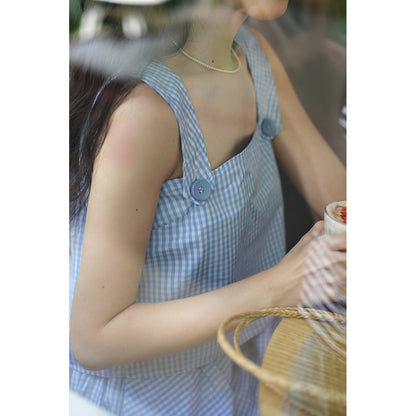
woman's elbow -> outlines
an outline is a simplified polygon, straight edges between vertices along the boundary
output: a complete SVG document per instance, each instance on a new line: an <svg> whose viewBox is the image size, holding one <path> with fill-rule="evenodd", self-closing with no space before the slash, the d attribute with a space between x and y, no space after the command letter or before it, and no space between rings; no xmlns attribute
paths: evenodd
<svg viewBox="0 0 416 416"><path fill-rule="evenodd" d="M88 334L84 331L75 329L71 327L70 341L72 352L77 362L85 369L91 371L99 371L110 367L106 361L105 352L102 346L99 346L99 341L98 336L90 332Z"/></svg>

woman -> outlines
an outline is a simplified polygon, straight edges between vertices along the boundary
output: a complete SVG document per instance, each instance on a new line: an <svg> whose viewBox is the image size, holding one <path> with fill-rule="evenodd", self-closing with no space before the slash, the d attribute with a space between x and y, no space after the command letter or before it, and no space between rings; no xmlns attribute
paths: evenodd
<svg viewBox="0 0 416 416"><path fill-rule="evenodd" d="M142 82L121 91L120 99L108 111L108 126L98 117L92 121L105 136L95 158L87 206L73 220L71 230L71 389L115 414L126 415L257 415L256 380L232 365L215 343L216 331L221 322L234 313L274 306L295 306L299 304L302 281L306 273L316 276L321 285L327 284L318 277L329 271L341 285L345 282L345 236L323 236L322 222L317 223L290 252L285 255L283 207L278 166L290 177L312 208L322 216L324 206L331 200L345 198L345 170L314 127L299 103L281 63L261 36L241 26L247 16L262 19L273 19L283 14L287 5L287 0L245 0L214 6L208 19L196 18L191 22L186 42L176 53L151 63L141 77ZM252 325L242 338L243 350L252 360L259 361L277 321L269 318ZM106 83L96 101L105 98ZM89 184L87 176L77 181Z"/></svg>

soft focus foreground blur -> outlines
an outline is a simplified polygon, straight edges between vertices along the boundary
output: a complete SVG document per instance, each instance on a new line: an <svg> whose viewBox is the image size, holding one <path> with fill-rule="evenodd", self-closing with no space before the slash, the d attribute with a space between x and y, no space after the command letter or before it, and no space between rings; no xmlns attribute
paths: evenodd
<svg viewBox="0 0 416 416"><path fill-rule="evenodd" d="M316 127L345 166L346 158L346 0L291 0L284 16L271 21L261 21L249 18L246 23L264 35L284 65L301 103ZM151 60L172 51L174 47L173 40L179 45L185 40L187 25L191 18L209 17L213 10L231 4L234 0L215 1L197 0L70 0L70 23L71 39L70 54L71 64L102 74L108 78L130 76L137 77ZM285 200L287 247L291 249L312 225L316 218L292 184L282 172L282 183Z"/></svg>
<svg viewBox="0 0 416 416"><path fill-rule="evenodd" d="M219 5L215 2L204 0L114 0L70 0L70 23L71 39L70 58L73 65L109 76L129 77L138 75L151 60L172 51L174 44L181 44L184 39L187 23L192 19L209 17L213 10L229 4L233 0L226 0Z"/></svg>
<svg viewBox="0 0 416 416"><path fill-rule="evenodd" d="M315 125L341 161L346 162L346 0L291 0L284 15L276 20L264 21L248 18L246 23L263 34L280 58L302 104ZM234 1L181 0L70 0L71 60L71 64L103 74L109 79L116 77L137 77L150 61L173 50L175 46L172 40L181 45L186 36L186 25L194 18L209 18L213 10L230 5ZM291 249L310 228L317 219L288 178L281 172L285 206L287 250ZM311 299L320 299L320 304L326 304L325 294L308 291L309 307L314 306ZM345 313L344 300L332 311Z"/></svg>
<svg viewBox="0 0 416 416"><path fill-rule="evenodd" d="M346 164L346 43L345 22L346 0L291 0L285 14L277 20L261 21L249 18L246 23L260 32L274 49L285 67L302 105L321 134L342 162ZM70 0L71 64L102 74L109 79L116 77L137 77L151 60L168 53L174 49L173 39L179 45L185 40L186 26L191 18L208 16L218 2L203 0L152 0L138 1L133 0L93 1ZM303 283L303 306L320 308L346 316L346 298L345 287L338 287L330 274L310 272ZM288 178L281 171L285 208L287 250L291 249L312 225L316 218ZM346 327L336 323L324 325L316 325L311 321L314 333L335 355L345 358ZM324 375L326 363L320 350L313 350L315 363ZM290 377L303 377L301 361L291 363ZM324 282L331 292L316 292L317 284ZM316 264L310 264L310 271L317 270ZM302 349L312 351L305 342ZM333 293L342 295L337 297Z"/></svg>

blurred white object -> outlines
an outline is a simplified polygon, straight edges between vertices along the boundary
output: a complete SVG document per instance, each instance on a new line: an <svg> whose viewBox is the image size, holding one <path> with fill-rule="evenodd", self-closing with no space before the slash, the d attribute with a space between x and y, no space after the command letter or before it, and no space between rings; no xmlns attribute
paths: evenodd
<svg viewBox="0 0 416 416"><path fill-rule="evenodd" d="M110 416L112 415L99 407L75 393L71 391L69 393L69 416Z"/></svg>
<svg viewBox="0 0 416 416"><path fill-rule="evenodd" d="M79 30L78 34L79 40L85 40L90 39L99 34L102 29L102 22L105 15L105 8L97 6L89 9L83 13L81 17Z"/></svg>
<svg viewBox="0 0 416 416"><path fill-rule="evenodd" d="M96 5L86 10L81 17L78 35L78 39L81 41L86 41L98 36L103 32L104 20L107 16L107 11L103 6ZM130 39L137 38L144 35L147 31L147 25L145 20L141 13L136 10L128 9L120 9L119 11L124 38Z"/></svg>
<svg viewBox="0 0 416 416"><path fill-rule="evenodd" d="M175 2L171 0L90 0L86 8L81 15L79 29L72 39L70 47L70 61L72 65L111 77L115 75L122 77L137 77L147 66L152 60L172 53L177 50L171 40L178 44L183 44L187 31L187 25L191 19L200 19L212 15L213 10L217 11L227 4L232 4L235 0L223 0L219 3L215 0L191 0Z"/></svg>
<svg viewBox="0 0 416 416"><path fill-rule="evenodd" d="M124 35L128 38L136 38L144 35L147 31L147 26L146 21L143 16L139 13L130 13L123 17L122 22L122 26Z"/></svg>

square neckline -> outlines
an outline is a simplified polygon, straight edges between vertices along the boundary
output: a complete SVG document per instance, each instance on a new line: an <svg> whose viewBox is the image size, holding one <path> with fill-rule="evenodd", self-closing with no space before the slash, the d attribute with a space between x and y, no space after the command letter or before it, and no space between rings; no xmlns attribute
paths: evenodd
<svg viewBox="0 0 416 416"><path fill-rule="evenodd" d="M180 76L160 61L156 59L154 61L172 76L177 81L181 88L181 92L185 95L190 105L197 129L198 139L202 141L204 156L207 162L210 172L214 177L221 174L229 169L229 166L236 162L240 159L244 157L247 152L251 149L259 134L261 116L260 104L259 87L253 74L249 58L241 43L238 41L238 36L241 29L240 27L234 39L234 41L240 48L246 60L250 78L255 91L256 105L256 125L248 143L243 149L214 169L213 170L209 159L206 144L201 129L200 124L193 105L189 94ZM183 181L183 169L182 171L182 176L177 178L168 179L164 184L176 181ZM181 147L183 142L181 137Z"/></svg>

